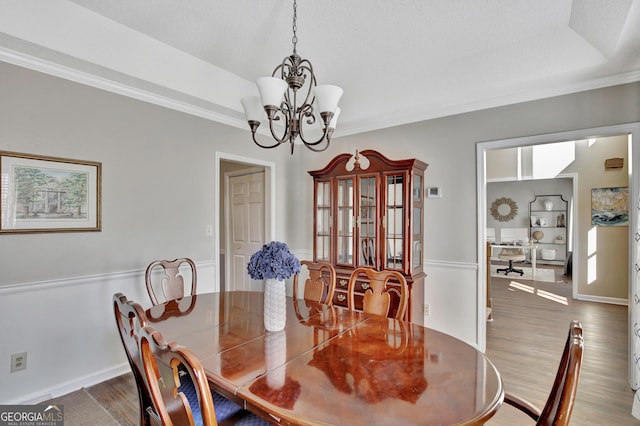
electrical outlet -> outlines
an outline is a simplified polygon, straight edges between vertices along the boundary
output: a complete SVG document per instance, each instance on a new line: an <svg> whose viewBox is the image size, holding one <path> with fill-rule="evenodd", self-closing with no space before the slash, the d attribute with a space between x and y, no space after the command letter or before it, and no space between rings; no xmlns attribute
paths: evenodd
<svg viewBox="0 0 640 426"><path fill-rule="evenodd" d="M27 352L23 352L19 353L15 353L11 355L11 363L10 372L16 372L21 370L25 370L27 366Z"/></svg>
<svg viewBox="0 0 640 426"><path fill-rule="evenodd" d="M205 232L207 237L209 237L213 236L213 229L212 225L206 225L206 229Z"/></svg>
<svg viewBox="0 0 640 426"><path fill-rule="evenodd" d="M430 314L430 306L429 304L425 304L424 307L424 314L425 316L429 316Z"/></svg>

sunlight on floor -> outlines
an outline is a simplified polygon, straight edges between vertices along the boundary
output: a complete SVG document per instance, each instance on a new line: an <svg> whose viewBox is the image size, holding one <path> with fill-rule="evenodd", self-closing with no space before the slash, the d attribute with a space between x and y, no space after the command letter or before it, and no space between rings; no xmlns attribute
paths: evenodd
<svg viewBox="0 0 640 426"><path fill-rule="evenodd" d="M511 291L520 290L532 294L536 294L539 296L554 302L564 305L568 305L568 301L566 297L562 296L543 290L537 289L531 286L520 283L515 281L511 281L509 285Z"/></svg>

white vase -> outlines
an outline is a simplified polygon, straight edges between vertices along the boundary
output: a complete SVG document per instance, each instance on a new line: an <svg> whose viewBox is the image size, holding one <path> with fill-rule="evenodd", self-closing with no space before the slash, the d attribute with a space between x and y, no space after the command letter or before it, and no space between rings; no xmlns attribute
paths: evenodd
<svg viewBox="0 0 640 426"><path fill-rule="evenodd" d="M283 280L271 279L267 279L265 284L264 293L264 326L267 331L279 331L284 329L286 322L286 296L285 283Z"/></svg>

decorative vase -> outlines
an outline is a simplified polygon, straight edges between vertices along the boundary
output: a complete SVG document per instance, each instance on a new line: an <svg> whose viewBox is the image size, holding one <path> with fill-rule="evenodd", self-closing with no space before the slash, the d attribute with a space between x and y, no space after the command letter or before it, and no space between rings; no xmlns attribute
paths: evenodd
<svg viewBox="0 0 640 426"><path fill-rule="evenodd" d="M551 211L553 208L553 201L551 200L545 200L544 203L544 209L547 211Z"/></svg>
<svg viewBox="0 0 640 426"><path fill-rule="evenodd" d="M286 293L284 280L271 279L267 279L265 284L264 293L264 326L267 331L279 331L284 329L286 322Z"/></svg>

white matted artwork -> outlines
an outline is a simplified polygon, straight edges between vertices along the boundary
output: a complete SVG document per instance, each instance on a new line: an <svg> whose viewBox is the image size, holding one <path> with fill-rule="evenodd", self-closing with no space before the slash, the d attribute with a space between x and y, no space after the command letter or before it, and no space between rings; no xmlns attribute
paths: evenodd
<svg viewBox="0 0 640 426"><path fill-rule="evenodd" d="M101 231L101 163L97 162L10 152L0 151L0 175L3 183L0 189L0 233L34 233L57 232Z"/></svg>

